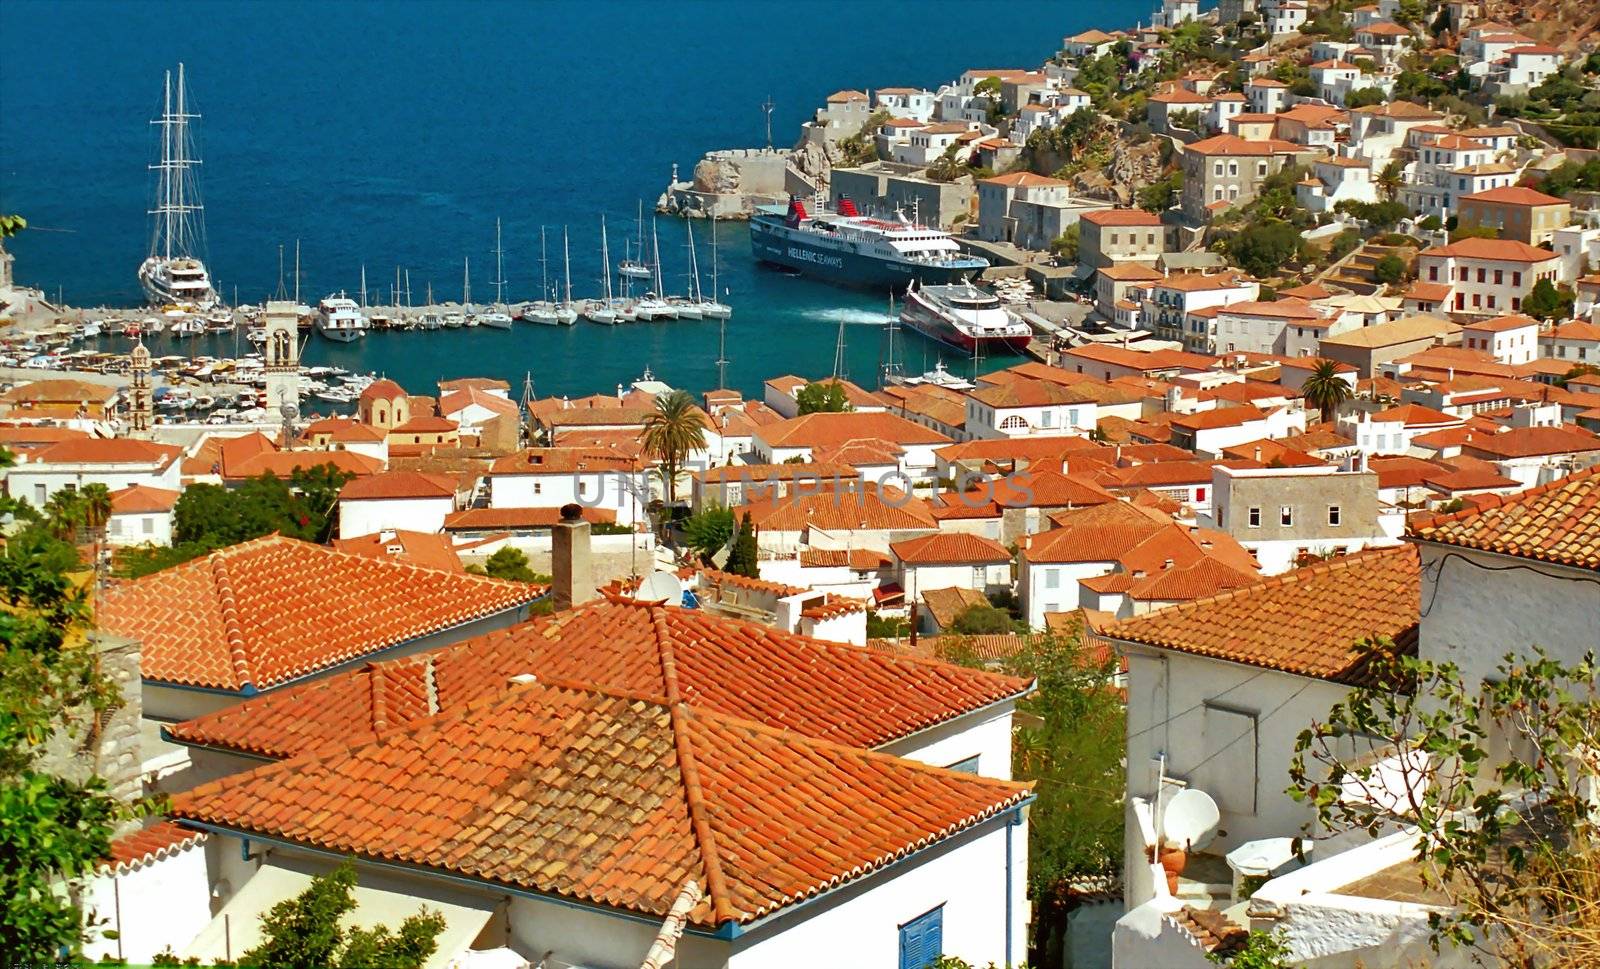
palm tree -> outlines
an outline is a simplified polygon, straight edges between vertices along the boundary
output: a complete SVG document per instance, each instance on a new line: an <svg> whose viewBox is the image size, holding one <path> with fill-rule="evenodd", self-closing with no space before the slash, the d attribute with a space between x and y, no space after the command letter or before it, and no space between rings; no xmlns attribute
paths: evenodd
<svg viewBox="0 0 1600 969"><path fill-rule="evenodd" d="M43 510L47 518L47 528L54 537L64 541L73 541L78 529L84 522L84 508L80 495L75 491L63 489L55 492L46 502Z"/></svg>
<svg viewBox="0 0 1600 969"><path fill-rule="evenodd" d="M704 414L697 408L691 395L684 391L678 390L656 398L656 411L645 420L643 440L646 450L661 464L668 504L675 501L676 476L691 452L705 447L706 420Z"/></svg>
<svg viewBox="0 0 1600 969"><path fill-rule="evenodd" d="M1404 186L1403 165L1398 159L1388 163L1380 172L1376 180L1376 184L1386 201L1394 201L1399 191Z"/></svg>
<svg viewBox="0 0 1600 969"><path fill-rule="evenodd" d="M104 528L109 520L112 509L110 492L106 485L98 483L87 484L80 492L83 520L86 527L92 531Z"/></svg>
<svg viewBox="0 0 1600 969"><path fill-rule="evenodd" d="M1323 422L1331 422L1340 404L1351 398L1353 392L1351 386L1339 373L1338 366L1334 361L1324 359L1317 362L1301 388L1306 402L1319 408Z"/></svg>

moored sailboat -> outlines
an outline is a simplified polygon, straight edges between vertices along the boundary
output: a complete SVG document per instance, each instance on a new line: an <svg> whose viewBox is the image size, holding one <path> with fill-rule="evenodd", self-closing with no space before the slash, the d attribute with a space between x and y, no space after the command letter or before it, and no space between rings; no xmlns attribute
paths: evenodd
<svg viewBox="0 0 1600 969"><path fill-rule="evenodd" d="M204 224L197 169L201 161L195 155L189 122L199 116L188 111L184 64L179 63L175 104L172 72L166 73L162 117L152 123L161 127L161 162L149 167L157 172L155 207L148 211L154 216L150 252L138 270L138 279L150 305L159 306L173 304L207 311L219 300L206 267L197 252L204 248Z"/></svg>

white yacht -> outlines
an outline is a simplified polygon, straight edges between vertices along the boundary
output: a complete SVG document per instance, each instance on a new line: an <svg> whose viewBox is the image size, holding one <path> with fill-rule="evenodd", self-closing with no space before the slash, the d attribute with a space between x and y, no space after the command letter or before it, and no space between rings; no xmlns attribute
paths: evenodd
<svg viewBox="0 0 1600 969"><path fill-rule="evenodd" d="M325 337L335 342L349 343L356 341L366 334L370 322L363 316L357 303L342 292L337 296L330 296L320 301L316 321L317 330Z"/></svg>

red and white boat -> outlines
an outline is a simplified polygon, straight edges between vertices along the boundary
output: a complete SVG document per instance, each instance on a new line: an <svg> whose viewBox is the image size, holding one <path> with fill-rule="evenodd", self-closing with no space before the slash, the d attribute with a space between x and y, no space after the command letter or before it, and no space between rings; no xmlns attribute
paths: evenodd
<svg viewBox="0 0 1600 969"><path fill-rule="evenodd" d="M1031 328L1007 310L998 298L969 284L909 287L900 319L903 324L925 336L970 354L980 347L984 353L1022 353L1032 336Z"/></svg>

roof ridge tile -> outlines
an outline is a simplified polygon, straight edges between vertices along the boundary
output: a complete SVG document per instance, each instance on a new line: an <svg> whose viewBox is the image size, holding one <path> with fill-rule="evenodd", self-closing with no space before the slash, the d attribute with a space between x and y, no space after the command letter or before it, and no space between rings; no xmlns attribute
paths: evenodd
<svg viewBox="0 0 1600 969"><path fill-rule="evenodd" d="M703 871L714 918L719 923L737 919L739 913L730 893L717 846L717 841L711 824L692 741L688 734L687 723L694 715L690 708L679 700L667 705L678 759L678 767L689 812L691 827L699 847ZM664 619L658 617L658 622L664 624Z"/></svg>
<svg viewBox="0 0 1600 969"><path fill-rule="evenodd" d="M211 577L218 596L219 614L222 621L231 666L236 678L236 687L242 690L252 690L253 686L243 630L240 622L238 603L227 567L227 556L219 555L213 557L210 562Z"/></svg>

